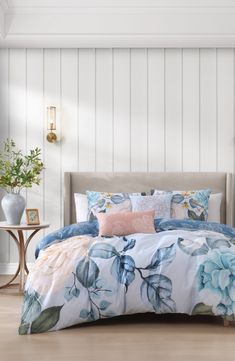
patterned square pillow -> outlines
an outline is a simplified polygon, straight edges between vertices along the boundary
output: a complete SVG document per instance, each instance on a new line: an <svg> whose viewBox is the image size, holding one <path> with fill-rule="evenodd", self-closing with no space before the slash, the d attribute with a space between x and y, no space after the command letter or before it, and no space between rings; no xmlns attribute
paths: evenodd
<svg viewBox="0 0 235 361"><path fill-rule="evenodd" d="M88 207L88 220L90 221L97 218L95 215L97 213L111 213L124 212L128 212L132 211L132 207L129 193L117 193L103 192L91 191L87 191ZM141 193L131 193L131 195L141 195Z"/></svg>
<svg viewBox="0 0 235 361"><path fill-rule="evenodd" d="M155 212L155 218L170 218L171 214L171 205L172 193L168 193L166 194L154 195L146 196L130 195L131 202L132 206L132 210L133 212L137 211L141 211L154 210Z"/></svg>
<svg viewBox="0 0 235 361"><path fill-rule="evenodd" d="M208 215L208 208L209 198L211 193L211 189L204 189L202 190L180 191L172 191L173 194L171 202L171 218L178 219L187 219L196 220L207 221ZM168 193L170 192L155 190L153 195L162 194Z"/></svg>

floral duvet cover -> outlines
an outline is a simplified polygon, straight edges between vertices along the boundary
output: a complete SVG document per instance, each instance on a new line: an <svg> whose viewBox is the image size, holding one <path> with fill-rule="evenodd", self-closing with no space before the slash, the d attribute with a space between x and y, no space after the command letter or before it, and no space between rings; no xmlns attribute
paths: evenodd
<svg viewBox="0 0 235 361"><path fill-rule="evenodd" d="M183 313L191 315L198 314L216 315L233 319L235 312L235 246L234 238L223 233L199 229L173 229L154 234L133 234L126 237L118 237L106 238L97 236L85 235L74 236L59 242L54 242L43 249L30 272L26 283L21 323L19 330L19 334L37 333L62 329L77 324L120 315L149 312L160 313Z"/></svg>

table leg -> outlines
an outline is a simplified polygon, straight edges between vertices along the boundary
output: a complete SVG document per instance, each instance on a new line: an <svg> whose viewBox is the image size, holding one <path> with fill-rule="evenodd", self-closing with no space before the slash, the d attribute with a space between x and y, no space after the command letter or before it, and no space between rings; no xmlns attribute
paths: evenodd
<svg viewBox="0 0 235 361"><path fill-rule="evenodd" d="M23 232L22 230L18 230L19 244L19 253L20 271L20 288L19 286L20 291L22 291L24 290L25 276L25 266L26 262L25 257L25 252L24 237Z"/></svg>
<svg viewBox="0 0 235 361"><path fill-rule="evenodd" d="M28 246L32 238L33 238L36 233L40 231L40 229L37 229L33 231L26 241L24 248L24 268L27 274L29 273L29 272L26 262L26 254Z"/></svg>
<svg viewBox="0 0 235 361"><path fill-rule="evenodd" d="M10 285L15 279L18 275L20 271L20 258L19 261L17 269L15 273L11 279L5 284L0 286L0 289L10 286ZM20 252L20 247L19 242L17 238L13 232L9 230L7 230L7 231L15 242L17 246L18 250L19 254Z"/></svg>

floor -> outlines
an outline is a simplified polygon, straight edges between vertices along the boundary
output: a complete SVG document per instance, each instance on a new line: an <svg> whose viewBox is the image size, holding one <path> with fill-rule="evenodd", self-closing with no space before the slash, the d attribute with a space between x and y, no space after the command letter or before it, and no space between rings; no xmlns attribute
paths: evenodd
<svg viewBox="0 0 235 361"><path fill-rule="evenodd" d="M98 361L103 360L120 361L124 360L129 361L155 361L159 360L164 361L185 361L204 361L230 361L235 359L235 326L223 327L222 322L219 318L192 318L184 316L155 316L150 314L146 315L131 316L102 322L93 325L79 326L64 330L45 334L22 336L17 335L22 297L18 292L17 285L12 288L0 290L0 361L11 361L40 361L68 361L72 360L81 361Z"/></svg>

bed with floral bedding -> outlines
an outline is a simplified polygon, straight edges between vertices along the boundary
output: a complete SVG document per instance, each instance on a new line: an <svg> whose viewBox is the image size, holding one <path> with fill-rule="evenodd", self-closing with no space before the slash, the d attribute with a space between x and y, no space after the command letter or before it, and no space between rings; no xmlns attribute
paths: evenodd
<svg viewBox="0 0 235 361"><path fill-rule="evenodd" d="M73 325L121 315L150 312L158 314L165 313L182 313L190 315L198 314L220 316L226 320L233 321L235 312L235 229L218 223L197 221L180 221L169 219L156 219L155 224L157 232L153 234L133 234L123 237L98 237L98 221L86 222L65 227L47 236L39 243L36 253L37 259L28 277L25 290L21 322L19 329L20 334L36 333L59 330Z"/></svg>

